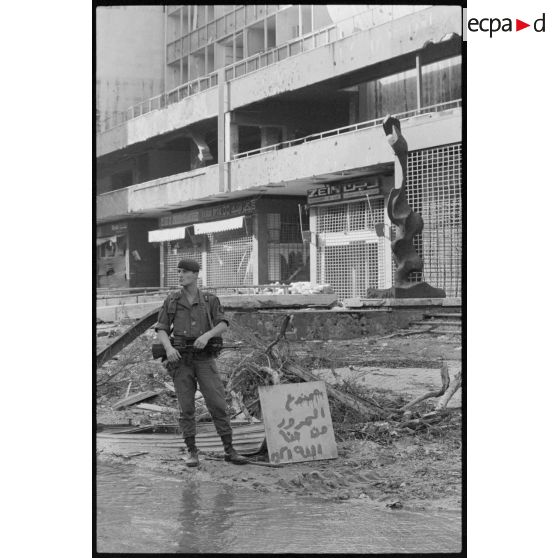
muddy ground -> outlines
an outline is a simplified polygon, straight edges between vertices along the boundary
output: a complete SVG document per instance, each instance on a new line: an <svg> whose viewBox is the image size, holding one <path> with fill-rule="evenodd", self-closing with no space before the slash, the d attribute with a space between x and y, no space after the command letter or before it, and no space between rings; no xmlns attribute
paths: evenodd
<svg viewBox="0 0 558 558"><path fill-rule="evenodd" d="M276 491L296 495L341 500L356 498L365 499L378 506L414 510L461 508L462 451L461 428L461 389L450 402L451 411L440 424L415 430L399 429L383 421L363 422L349 410L341 408L329 400L339 455L337 459L291 464L276 469L254 464L236 466L219 460L217 455L201 455L200 468L186 469L178 449L148 448L138 445L97 438L98 459L121 462L199 481L210 480L247 487L263 492ZM456 334L436 335L432 333L406 336L404 329L401 336L320 342L288 342L290 351L305 368L342 389L368 396L377 401L391 401L402 405L419 395L440 387L440 358L447 360L451 378L461 367L461 336ZM153 339L153 332L147 332L119 355L117 360L107 363L98 371L97 406L97 423L142 425L176 423L178 411L163 413L139 410L133 406L115 412L111 406L128 392L132 394L149 389L161 389L170 379L163 365L149 359L149 347ZM98 329L98 351L125 329L128 324L99 324ZM242 351L224 352L219 360L225 376L242 358ZM176 398L171 391L166 391L148 402L177 409ZM433 408L437 400L431 399L419 405L416 413L423 413ZM251 459L266 459L265 453Z"/></svg>

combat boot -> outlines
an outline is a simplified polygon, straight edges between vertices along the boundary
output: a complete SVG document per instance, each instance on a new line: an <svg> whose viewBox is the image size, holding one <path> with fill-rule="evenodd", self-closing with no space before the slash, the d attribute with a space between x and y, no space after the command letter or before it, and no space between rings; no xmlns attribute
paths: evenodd
<svg viewBox="0 0 558 558"><path fill-rule="evenodd" d="M192 439L185 439L186 447L185 454L182 458L185 462L187 467L195 467L199 466L199 462L198 451L195 445L195 441Z"/></svg>
<svg viewBox="0 0 558 558"><path fill-rule="evenodd" d="M232 441L232 434L231 434L221 436L225 452L224 460L236 464L246 464L249 462L248 459L241 455L233 448Z"/></svg>

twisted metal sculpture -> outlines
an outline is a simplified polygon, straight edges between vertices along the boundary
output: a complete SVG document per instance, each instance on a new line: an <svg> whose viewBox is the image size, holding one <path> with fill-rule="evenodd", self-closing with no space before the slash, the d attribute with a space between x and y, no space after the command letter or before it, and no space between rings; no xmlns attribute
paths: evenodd
<svg viewBox="0 0 558 558"><path fill-rule="evenodd" d="M408 202L406 192L408 148L407 143L401 132L400 120L388 114L382 123L389 144L392 148L396 156L396 165L399 164L401 172L401 184L399 188L393 188L388 196L387 210L390 221L396 226L396 237L391 243L392 252L396 265L396 270L392 289L379 289L369 288L367 292L367 298L446 298L445 290L433 287L425 282L409 282L409 275L413 272L420 272L423 268L423 262L413 244L413 237L423 231L423 220L420 214L412 210Z"/></svg>

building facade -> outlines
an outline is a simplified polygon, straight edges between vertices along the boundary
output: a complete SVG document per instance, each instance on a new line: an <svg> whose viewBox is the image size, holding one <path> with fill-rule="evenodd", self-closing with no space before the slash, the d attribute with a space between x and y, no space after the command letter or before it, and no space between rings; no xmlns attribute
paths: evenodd
<svg viewBox="0 0 558 558"><path fill-rule="evenodd" d="M414 278L445 289L448 296L461 296L461 15L460 6L288 5L201 6L164 6L164 60L159 69L164 75L164 91L128 107L119 123L103 128L97 135L98 286L176 286L176 262L187 255L202 263L201 284L223 290L242 286L307 281L330 284L341 298L365 296L367 288L391 287L393 273L390 240L393 229L386 214L386 199L394 184L394 155L387 143L381 124L386 114L398 115L409 146L408 201L424 218L424 229L414 242L424 261L424 270Z"/></svg>

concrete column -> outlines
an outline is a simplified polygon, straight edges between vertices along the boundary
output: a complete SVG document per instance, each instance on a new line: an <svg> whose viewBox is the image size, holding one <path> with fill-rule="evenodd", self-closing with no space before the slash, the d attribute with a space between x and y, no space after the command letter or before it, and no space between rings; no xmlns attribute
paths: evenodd
<svg viewBox="0 0 558 558"><path fill-rule="evenodd" d="M225 115L225 127L224 131L225 135L225 161L229 162L233 160L233 156L239 152L239 128L238 124L231 122L233 116L231 112L227 112Z"/></svg>
<svg viewBox="0 0 558 558"><path fill-rule="evenodd" d="M181 85L186 82L187 77L187 75L185 80L185 78L183 70L183 57L182 48L181 46L180 52L181 50L180 57L180 85ZM184 5L179 11L180 15L180 30L179 37L181 40L184 35L183 22L183 11L185 7ZM182 41L181 44L182 45Z"/></svg>
<svg viewBox="0 0 558 558"><path fill-rule="evenodd" d="M417 86L417 108L420 109L422 108L422 66L420 54L417 54L416 59Z"/></svg>
<svg viewBox="0 0 558 558"><path fill-rule="evenodd" d="M208 246L206 246L202 252L202 257L201 268L199 276L202 282L203 287L204 286L208 286L208 271L207 267L208 257Z"/></svg>
<svg viewBox="0 0 558 558"><path fill-rule="evenodd" d="M267 16L264 20L264 52L267 52L268 48L268 20Z"/></svg>
<svg viewBox="0 0 558 558"><path fill-rule="evenodd" d="M162 241L160 244L159 242L160 258L160 287L164 287L165 283L165 269L164 248L164 244Z"/></svg>
<svg viewBox="0 0 558 558"><path fill-rule="evenodd" d="M164 13L164 41L163 62L163 66L164 70L163 73L163 91L165 94L167 90L168 80L167 50L168 36L168 8L165 8Z"/></svg>
<svg viewBox="0 0 558 558"><path fill-rule="evenodd" d="M254 223L253 232L254 230L252 260L254 262L253 277L254 284L266 284L269 282L268 267L268 245L267 222L267 214L259 212L254 216Z"/></svg>
<svg viewBox="0 0 558 558"><path fill-rule="evenodd" d="M225 115L225 135L226 157L226 161L229 162L233 160L233 156L239 152L239 128L238 124L232 123L231 120L231 113L227 112Z"/></svg>
<svg viewBox="0 0 558 558"><path fill-rule="evenodd" d="M310 281L315 284L317 281L317 214L316 216L317 209L310 209L309 225L311 233L310 254Z"/></svg>
<svg viewBox="0 0 558 558"><path fill-rule="evenodd" d="M229 106L228 85L225 79L225 72L223 67L218 70L218 148L219 184L219 192L226 192L230 191L230 182L228 169L229 165L226 160L227 147L226 138L226 121L225 116L229 111Z"/></svg>

